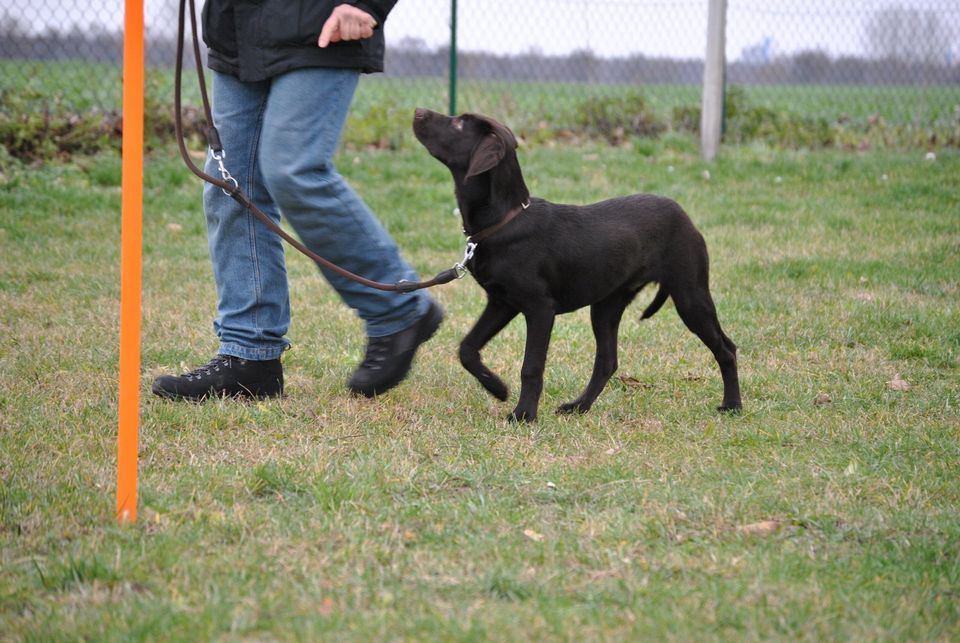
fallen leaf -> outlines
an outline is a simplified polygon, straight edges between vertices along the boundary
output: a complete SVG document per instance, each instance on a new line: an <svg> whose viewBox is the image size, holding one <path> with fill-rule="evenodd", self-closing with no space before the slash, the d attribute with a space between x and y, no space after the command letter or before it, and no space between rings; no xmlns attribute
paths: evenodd
<svg viewBox="0 0 960 643"><path fill-rule="evenodd" d="M749 535L769 535L774 533L780 528L781 524L779 520L767 520L740 526L737 528L741 533Z"/></svg>
<svg viewBox="0 0 960 643"><path fill-rule="evenodd" d="M175 233L180 233L183 229L183 225L176 223L169 223L167 226L168 231Z"/></svg>
<svg viewBox="0 0 960 643"><path fill-rule="evenodd" d="M333 611L334 605L332 598L328 596L323 599L320 604L318 608L318 613L322 616L327 616L331 615Z"/></svg>
<svg viewBox="0 0 960 643"><path fill-rule="evenodd" d="M827 405L832 403L832 399L830 395L824 392L820 392L816 397L813 403L818 406Z"/></svg>
<svg viewBox="0 0 960 643"><path fill-rule="evenodd" d="M654 388L651 384L641 382L641 381L634 377L630 376L619 376L620 382L629 387L636 388Z"/></svg>
<svg viewBox="0 0 960 643"><path fill-rule="evenodd" d="M887 382L888 388L895 391L905 392L911 390L911 384L907 381L901 378L900 374L898 372L891 381Z"/></svg>
<svg viewBox="0 0 960 643"><path fill-rule="evenodd" d="M541 542L544 540L544 536L537 532L532 529L525 529L523 533L526 537L533 541L537 542Z"/></svg>

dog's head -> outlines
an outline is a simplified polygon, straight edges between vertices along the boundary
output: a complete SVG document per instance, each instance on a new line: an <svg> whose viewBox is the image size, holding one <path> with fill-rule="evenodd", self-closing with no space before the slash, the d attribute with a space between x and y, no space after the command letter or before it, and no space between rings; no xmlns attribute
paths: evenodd
<svg viewBox="0 0 960 643"><path fill-rule="evenodd" d="M468 114L452 117L418 107L414 113L413 128L416 137L432 155L449 168L455 180L457 194L463 210L464 205L473 206L483 203L494 205L502 202L508 209L527 201L529 196L516 155L517 139L509 128L493 119L479 114Z"/></svg>

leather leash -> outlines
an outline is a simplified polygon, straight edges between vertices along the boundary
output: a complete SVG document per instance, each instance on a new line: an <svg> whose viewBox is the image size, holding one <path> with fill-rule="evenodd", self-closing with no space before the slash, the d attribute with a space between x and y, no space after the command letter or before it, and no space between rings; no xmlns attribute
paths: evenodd
<svg viewBox="0 0 960 643"><path fill-rule="evenodd" d="M346 278L368 287L384 291L406 293L446 283L463 277L466 271L462 262L440 273L430 280L417 282L402 280L392 284L374 281L348 271L315 253L285 231L264 213L242 192L235 178L230 175L223 162L225 154L212 118L200 52L194 0L179 0L177 56L175 78L175 131L180 154L190 171L203 180L222 189L224 193L232 198L248 210L266 226L299 251L317 263ZM218 161L222 179L203 172L192 160L187 151L183 131L181 101L183 54L185 35L185 9L189 2L193 51L206 124L205 135L214 159Z"/></svg>

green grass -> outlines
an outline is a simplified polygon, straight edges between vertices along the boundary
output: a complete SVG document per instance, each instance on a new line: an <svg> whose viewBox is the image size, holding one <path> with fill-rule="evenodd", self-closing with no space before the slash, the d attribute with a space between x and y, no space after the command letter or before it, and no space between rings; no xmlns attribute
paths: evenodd
<svg viewBox="0 0 960 643"><path fill-rule="evenodd" d="M363 351L362 327L304 258L289 252L294 348L285 358L288 398L268 403L169 404L148 394L152 377L203 362L216 351L210 327L215 302L197 184L167 148L148 160L145 191L140 520L124 529L114 524L118 335L119 161L114 157L79 158L71 165L6 166L0 181L0 630L7 639L188 640L230 639L591 640L954 640L960 637L960 210L960 155L944 151L931 163L920 153L779 152L760 146L728 148L715 166L701 163L690 140L673 134L629 148L571 147L521 149L525 172L534 194L577 204L638 189L669 195L683 204L703 231L711 251L713 292L725 330L738 343L745 409L738 417L714 413L722 392L716 365L668 305L649 322L637 319L651 292L627 311L621 333L621 371L587 416L559 417L550 410L577 395L589 375L593 342L586 310L557 320L539 421L516 426L502 419L515 402L524 331L517 320L484 353L514 389L506 405L490 398L456 362L457 344L482 308L483 294L469 278L434 291L449 316L403 385L378 401L352 399L343 385ZM460 259L462 247L448 173L422 151L342 153L338 166L379 214L421 274L432 274ZM753 535L741 527L777 520L778 529ZM887 387L897 374L913 386L904 393Z"/></svg>

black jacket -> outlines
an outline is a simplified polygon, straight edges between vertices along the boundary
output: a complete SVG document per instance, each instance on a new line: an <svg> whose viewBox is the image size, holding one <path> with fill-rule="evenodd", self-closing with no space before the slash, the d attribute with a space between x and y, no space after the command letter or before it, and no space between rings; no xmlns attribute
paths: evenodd
<svg viewBox="0 0 960 643"><path fill-rule="evenodd" d="M384 45L383 25L396 0L205 0L202 12L203 38L208 47L208 66L214 70L235 76L244 81L260 81L297 68L310 67L351 68L366 73L383 71ZM316 44L323 25L335 7L341 4L351 4L376 18L378 26L371 38L355 41L332 43L323 50Z"/></svg>

